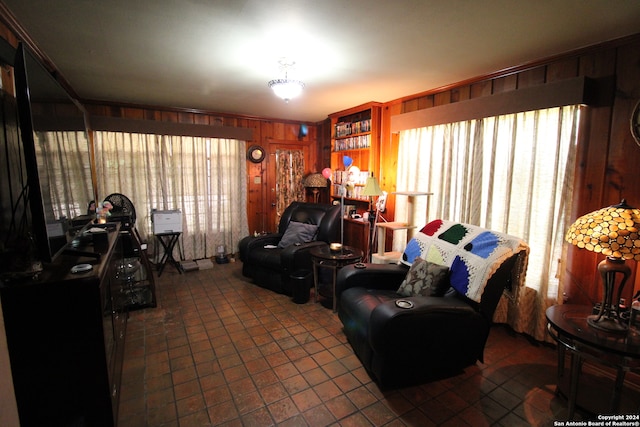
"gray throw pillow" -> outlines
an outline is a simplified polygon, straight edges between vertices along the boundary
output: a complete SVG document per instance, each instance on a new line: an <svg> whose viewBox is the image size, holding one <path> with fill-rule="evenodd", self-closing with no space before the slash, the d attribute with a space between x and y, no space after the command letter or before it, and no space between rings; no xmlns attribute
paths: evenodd
<svg viewBox="0 0 640 427"><path fill-rule="evenodd" d="M318 228L319 227L315 225L291 221L288 226L283 236L278 244L278 248L284 248L292 244L298 243L302 243L315 240Z"/></svg>
<svg viewBox="0 0 640 427"><path fill-rule="evenodd" d="M431 263L419 257L415 259L408 272L405 279L396 292L403 296L443 296L450 286L449 279L449 267Z"/></svg>

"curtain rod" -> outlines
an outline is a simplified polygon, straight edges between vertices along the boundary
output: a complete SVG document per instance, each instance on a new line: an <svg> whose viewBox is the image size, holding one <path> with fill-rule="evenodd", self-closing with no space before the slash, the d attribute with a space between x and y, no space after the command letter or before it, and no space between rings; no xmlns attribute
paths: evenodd
<svg viewBox="0 0 640 427"><path fill-rule="evenodd" d="M130 119L90 115L88 119L88 124L89 130L124 132L150 134L222 138L236 139L247 141L253 140L253 129L240 127L203 125L149 120Z"/></svg>
<svg viewBox="0 0 640 427"><path fill-rule="evenodd" d="M613 93L612 79L607 78L596 80L582 76L557 82L543 84L496 94L414 111L391 117L391 132L396 133L400 131L441 124L458 122L553 107L582 104L591 105L601 105L611 101Z"/></svg>

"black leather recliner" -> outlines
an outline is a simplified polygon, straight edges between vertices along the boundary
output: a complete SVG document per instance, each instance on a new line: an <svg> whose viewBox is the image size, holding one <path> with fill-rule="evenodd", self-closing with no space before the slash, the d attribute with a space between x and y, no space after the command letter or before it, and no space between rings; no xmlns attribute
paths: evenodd
<svg viewBox="0 0 640 427"><path fill-rule="evenodd" d="M310 250L314 247L340 241L340 206L298 202L293 202L283 213L280 220L277 233L255 236L248 236L242 239L239 244L239 258L243 262L242 273L245 277L253 279L254 283L276 292L291 295L293 290L290 275L301 270L313 271ZM283 248L264 247L268 246L277 246L291 221L317 225L318 227L315 240L293 244Z"/></svg>
<svg viewBox="0 0 640 427"><path fill-rule="evenodd" d="M504 261L488 280L479 303L471 300L450 287L444 296L401 296L396 292L406 276L409 267L402 264L366 264L366 268L356 268L352 265L344 267L338 274L336 291L339 303L338 314L349 342L368 373L382 387L393 387L413 385L458 374L466 367L483 360L483 353L495 310L504 290L519 286L527 264L528 249L512 255Z"/></svg>

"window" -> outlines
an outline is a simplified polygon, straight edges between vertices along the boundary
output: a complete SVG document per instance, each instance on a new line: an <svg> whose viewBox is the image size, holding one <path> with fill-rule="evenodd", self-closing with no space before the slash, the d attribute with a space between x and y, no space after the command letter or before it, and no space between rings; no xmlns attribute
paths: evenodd
<svg viewBox="0 0 640 427"><path fill-rule="evenodd" d="M246 179L245 142L233 139L152 135L110 132L96 132L96 159L99 189L103 197L115 191L127 195L135 205L138 219L136 225L143 235L150 234L150 210L180 209L183 215L183 233L179 244L186 259L195 259L213 255L217 246L222 245L233 251L240 238L248 234L246 211Z"/></svg>
<svg viewBox="0 0 640 427"><path fill-rule="evenodd" d="M86 214L89 202L93 197L91 179L91 171L89 151L89 145L85 132L69 131L49 131L45 132L38 132L35 143L40 182L47 217L58 219L65 217L70 218L80 215Z"/></svg>
<svg viewBox="0 0 640 427"><path fill-rule="evenodd" d="M567 106L414 129L400 132L397 187L399 191L429 191L435 193L427 200L416 199L414 216L416 225L432 219L441 218L475 224L523 238L530 246L529 264L526 281L528 287L534 289L541 300L556 301L558 294L557 261L561 258L562 244L569 215L567 202L571 200L580 106ZM399 203L396 208L396 218L406 218L406 207ZM425 218L427 202L431 218Z"/></svg>

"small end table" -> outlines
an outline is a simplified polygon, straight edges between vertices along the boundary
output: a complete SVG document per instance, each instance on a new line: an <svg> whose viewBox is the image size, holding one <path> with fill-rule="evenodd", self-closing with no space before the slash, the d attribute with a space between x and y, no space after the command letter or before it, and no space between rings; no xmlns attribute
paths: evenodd
<svg viewBox="0 0 640 427"><path fill-rule="evenodd" d="M155 234L157 239L163 247L164 252L162 256L158 265L158 276L159 278L167 262L169 262L173 264L180 274L182 274L182 271L178 262L174 259L173 254L174 248L177 242L181 232L172 232L168 233L161 233Z"/></svg>
<svg viewBox="0 0 640 427"><path fill-rule="evenodd" d="M635 328L630 328L627 334L612 333L593 328L587 324L587 317L592 314L592 307L566 304L549 307L546 312L548 334L558 343L558 392L564 375L565 352L569 351L571 355L571 361L568 398L568 419L572 419L577 402L578 386L582 363L586 360L612 367L616 370L616 378L609 402L608 409L612 414L618 413L622 388L626 372L640 368L640 336ZM597 409L593 412L602 413L606 410Z"/></svg>
<svg viewBox="0 0 640 427"><path fill-rule="evenodd" d="M348 246L343 246L341 251L332 252L328 245L313 247L310 251L313 266L315 297L315 302L318 302L319 284L319 277L318 272L319 268L328 268L332 270L332 297L333 311L336 312L337 305L336 290L337 271L346 265L356 263L361 261L364 255L362 250Z"/></svg>

